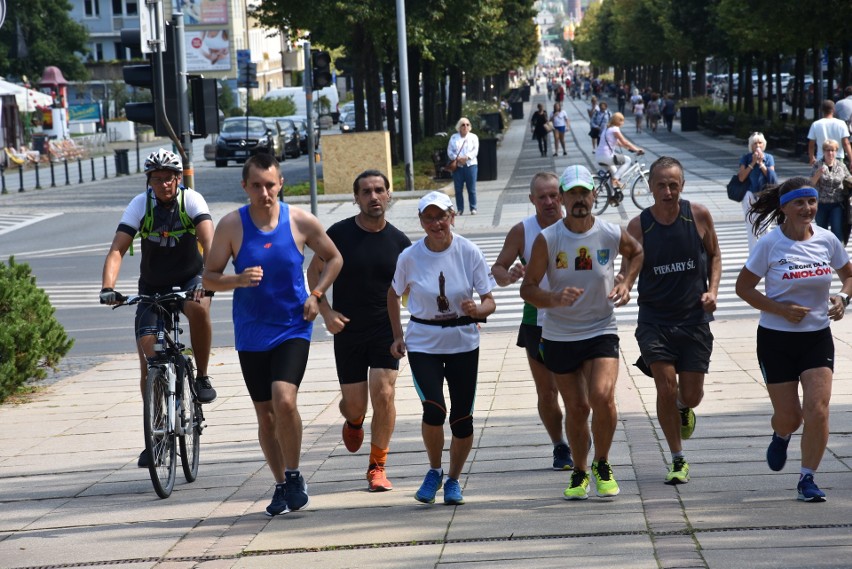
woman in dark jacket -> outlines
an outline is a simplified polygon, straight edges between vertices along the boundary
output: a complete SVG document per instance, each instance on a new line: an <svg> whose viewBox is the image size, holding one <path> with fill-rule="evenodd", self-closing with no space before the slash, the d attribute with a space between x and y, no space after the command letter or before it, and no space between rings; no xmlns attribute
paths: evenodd
<svg viewBox="0 0 852 569"><path fill-rule="evenodd" d="M548 115L542 103L537 105L538 110L532 115L530 123L533 130L533 138L537 139L541 156L547 156L548 150L548 135L549 133L545 125L546 125L549 119Z"/></svg>

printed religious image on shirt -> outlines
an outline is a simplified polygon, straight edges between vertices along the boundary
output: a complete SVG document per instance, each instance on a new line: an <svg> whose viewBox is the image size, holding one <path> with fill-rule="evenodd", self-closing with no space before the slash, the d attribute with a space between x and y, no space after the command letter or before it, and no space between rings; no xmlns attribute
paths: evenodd
<svg viewBox="0 0 852 569"><path fill-rule="evenodd" d="M580 247L577 252L579 254L575 258L575 270L580 270L584 271L588 270L592 270L592 258L589 256L587 247Z"/></svg>
<svg viewBox="0 0 852 569"><path fill-rule="evenodd" d="M451 311L449 300L446 295L446 280L442 271L441 271L438 278L439 284L439 295L436 297L437 307L440 313L435 316L435 320L450 319L458 318L458 314L454 311Z"/></svg>

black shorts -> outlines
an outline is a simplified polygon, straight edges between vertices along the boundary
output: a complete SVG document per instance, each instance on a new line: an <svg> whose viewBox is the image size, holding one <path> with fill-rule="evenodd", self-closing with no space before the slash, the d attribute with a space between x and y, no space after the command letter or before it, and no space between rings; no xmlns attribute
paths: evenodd
<svg viewBox="0 0 852 569"><path fill-rule="evenodd" d="M648 366L657 361L673 362L677 372L693 372L708 373L714 338L708 323L684 326L664 326L639 322L635 332L635 337L639 346L642 358Z"/></svg>
<svg viewBox="0 0 852 569"><path fill-rule="evenodd" d="M272 397L271 387L274 381L282 381L293 384L298 388L304 376L310 348L310 342L302 338L287 339L277 346L267 351L258 352L250 351L239 351L238 354L244 381L253 402L263 402L270 401Z"/></svg>
<svg viewBox="0 0 852 569"><path fill-rule="evenodd" d="M516 346L525 348L528 357L540 363L544 363L543 357L541 353L541 342L542 326L521 323Z"/></svg>
<svg viewBox="0 0 852 569"><path fill-rule="evenodd" d="M337 372L340 384L352 384L367 381L369 369L399 369L399 361L390 354L390 347L393 342L393 334L389 325L370 333L346 333L345 331L334 336L334 349Z"/></svg>
<svg viewBox="0 0 852 569"><path fill-rule="evenodd" d="M833 369L835 349L832 334L830 328L809 332L794 332L773 330L759 326L757 332L757 357L765 383L774 384L797 381L803 372L810 369L825 368Z"/></svg>
<svg viewBox="0 0 852 569"><path fill-rule="evenodd" d="M572 373L580 369L584 361L600 358L619 358L619 337L615 334L606 334L592 338L575 341L554 341L542 339L542 350L544 362L548 370L555 374L567 374Z"/></svg>
<svg viewBox="0 0 852 569"><path fill-rule="evenodd" d="M135 321L135 332L137 340L143 336L154 335L157 333L157 311L152 309L151 303L147 302L138 302L137 307ZM176 290L188 290L201 284L202 280L201 275L196 275L186 282L173 286L166 286L156 287L147 285L140 280L138 284L138 294L142 295L165 294L173 292ZM166 328L171 328L169 318L166 318Z"/></svg>

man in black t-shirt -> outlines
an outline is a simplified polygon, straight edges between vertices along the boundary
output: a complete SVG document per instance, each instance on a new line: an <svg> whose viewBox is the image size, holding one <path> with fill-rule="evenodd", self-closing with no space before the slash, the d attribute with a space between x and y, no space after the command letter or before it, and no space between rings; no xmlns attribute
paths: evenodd
<svg viewBox="0 0 852 569"><path fill-rule="evenodd" d="M333 307L322 301L320 308L326 327L334 336L335 358L342 396L339 406L344 419L342 437L347 450L354 453L360 448L364 438L363 424L367 409L368 400L372 400L371 447L367 478L369 491L385 491L393 489L384 472L390 439L394 429L396 416L394 400L398 361L390 353L393 336L387 311L387 293L394 275L398 255L412 243L403 233L386 221L385 214L391 200L390 183L386 176L377 170L367 170L358 175L353 184L354 199L360 210L356 216L341 221L328 228L327 233L343 256L344 265L333 287ZM315 255L307 271L309 284L312 288L322 268L322 260Z"/></svg>

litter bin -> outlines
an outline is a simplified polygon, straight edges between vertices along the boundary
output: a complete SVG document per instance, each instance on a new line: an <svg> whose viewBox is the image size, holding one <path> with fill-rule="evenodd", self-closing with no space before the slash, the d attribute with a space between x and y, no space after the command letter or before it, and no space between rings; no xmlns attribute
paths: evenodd
<svg viewBox="0 0 852 569"><path fill-rule="evenodd" d="M501 114L498 112L492 112L490 113L483 113L479 115L481 120L481 129L489 131L495 135L502 132L504 126Z"/></svg>
<svg viewBox="0 0 852 569"><path fill-rule="evenodd" d="M511 102L511 117L513 120L518 119L523 119L524 117L523 101Z"/></svg>
<svg viewBox="0 0 852 569"><path fill-rule="evenodd" d="M698 125L699 107L695 106L686 106L680 108L681 118L681 132L692 131L698 131Z"/></svg>
<svg viewBox="0 0 852 569"><path fill-rule="evenodd" d="M479 150L477 156L478 166L477 181L492 181L497 179L497 138L480 138L479 143Z"/></svg>
<svg viewBox="0 0 852 569"><path fill-rule="evenodd" d="M48 135L41 133L33 133L32 136L32 149L39 152L41 154L45 154L47 151L47 147Z"/></svg>
<svg viewBox="0 0 852 569"><path fill-rule="evenodd" d="M116 175L130 175L129 166L129 149L114 149L114 155L116 171Z"/></svg>
<svg viewBox="0 0 852 569"><path fill-rule="evenodd" d="M524 85L521 87L521 91L522 101L524 102L528 102L530 101L530 97L531 91L530 85Z"/></svg>

